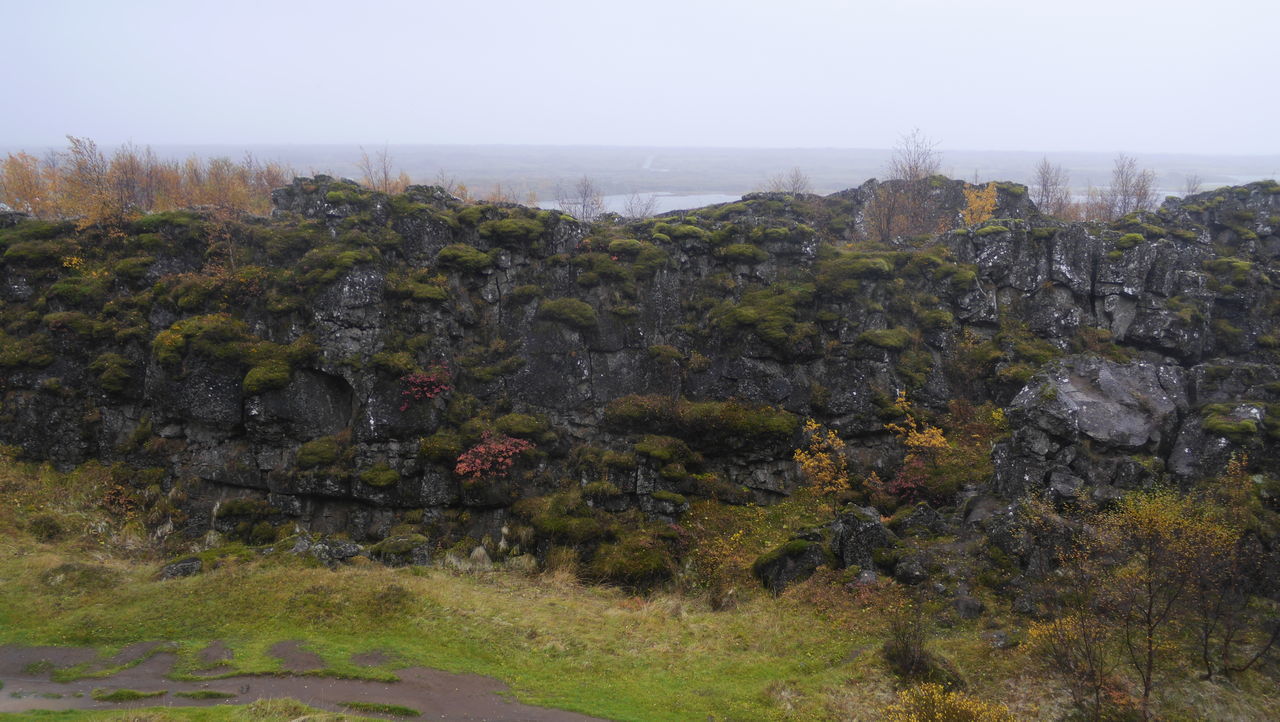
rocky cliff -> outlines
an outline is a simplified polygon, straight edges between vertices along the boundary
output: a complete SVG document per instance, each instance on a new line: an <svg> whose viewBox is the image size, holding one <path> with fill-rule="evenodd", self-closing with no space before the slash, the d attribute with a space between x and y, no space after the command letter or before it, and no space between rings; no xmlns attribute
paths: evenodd
<svg viewBox="0 0 1280 722"><path fill-rule="evenodd" d="M389 537L445 545L463 537L513 540L513 518L531 523L533 537L576 541L576 523L600 512L674 521L691 498L768 502L800 484L792 454L810 417L846 439L853 475L892 478L903 451L884 425L896 419L901 391L927 414L957 399L1005 407L1012 431L991 451L992 471L934 504L967 513L1027 494L1104 500L1162 478L1184 483L1215 472L1238 450L1260 465L1274 461L1280 429L1279 330L1280 185L1264 182L1191 196L1111 224L1068 224L1040 215L1021 186L1000 183L991 216L964 227L969 185L936 177L923 182L938 233L873 243L878 182L825 197L752 194L736 202L634 223L611 217L591 226L555 212L504 204L467 204L429 186L390 197L321 175L275 191L272 218L231 219L213 209L154 214L110 230L3 217L0 439L25 457L69 465L93 459L120 464L122 484L145 500L160 531L199 534L210 528L264 542L292 524L372 542Z"/></svg>

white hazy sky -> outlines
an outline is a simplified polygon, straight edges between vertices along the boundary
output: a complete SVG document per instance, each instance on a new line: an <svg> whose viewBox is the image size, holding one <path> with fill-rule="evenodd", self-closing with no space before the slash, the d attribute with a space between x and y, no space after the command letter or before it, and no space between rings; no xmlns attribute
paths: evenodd
<svg viewBox="0 0 1280 722"><path fill-rule="evenodd" d="M60 145L65 134L88 136L102 143L357 143L558 144L777 147L889 147L912 126L951 149L1227 153L1280 153L1280 79L1276 69L1280 3L1275 0L848 0L666 0L364 1L2 0L0 145Z"/></svg>

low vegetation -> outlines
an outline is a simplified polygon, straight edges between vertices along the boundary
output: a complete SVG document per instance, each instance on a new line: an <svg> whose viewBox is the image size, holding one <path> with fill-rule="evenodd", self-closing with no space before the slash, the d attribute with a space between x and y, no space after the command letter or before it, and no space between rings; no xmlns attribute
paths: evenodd
<svg viewBox="0 0 1280 722"><path fill-rule="evenodd" d="M0 574L11 581L0 589L0 643L90 645L107 653L138 640L174 640L180 675L205 667L198 653L215 639L235 650L229 663L237 673L274 673L280 669L268 650L278 641L302 639L324 659L324 674L385 679L391 670L357 666L351 656L374 648L402 663L492 675L511 683L520 699L617 719L690 719L716 715L755 719L820 719L857 716L881 709L892 719L928 719L921 710L948 710L964 719L1028 718L1066 708L1054 682L1029 680L1022 672L1042 654L1038 643L994 648L985 637L994 628L1017 638L1029 624L996 595L983 595L992 612L980 622L952 618L942 627L923 615L916 631L895 633L892 610L903 601L897 584L881 582L842 589L837 570L824 571L774 597L757 588L749 573L758 556L785 543L788 531L817 523L828 514L824 494L803 492L791 500L765 507L696 502L682 523L690 546L689 562L668 587L638 598L620 588L587 584L597 569L562 565L537 574L512 570L467 575L436 568L399 568L357 563L331 571L278 552L229 555L204 574L182 579L157 581L154 560L139 558L127 522L95 502L113 489L111 469L91 464L69 473L9 461L0 472L12 502L0 511ZM892 638L919 640L927 650L944 650L945 681L896 690L896 675L878 650ZM1244 672L1228 687L1214 687L1214 710L1262 719L1280 712L1263 676ZM51 570L81 557L92 548L113 582L75 581L76 594L44 581ZM1163 683L1153 709L1175 711L1188 694L1204 699L1205 683L1176 676ZM51 516L74 536L38 537L27 531L35 514ZM643 551L624 536L619 542L618 559ZM174 710L175 718L194 719L213 712ZM104 698L123 700L132 690L103 691ZM945 678L963 680L964 691L947 690ZM400 714L390 709L350 708L372 714ZM259 710L276 701L222 710ZM612 551L599 564L614 564Z"/></svg>

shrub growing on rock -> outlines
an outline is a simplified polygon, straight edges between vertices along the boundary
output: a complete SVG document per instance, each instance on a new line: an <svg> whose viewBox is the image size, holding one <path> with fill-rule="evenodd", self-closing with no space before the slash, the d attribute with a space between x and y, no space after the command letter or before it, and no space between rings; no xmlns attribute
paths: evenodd
<svg viewBox="0 0 1280 722"><path fill-rule="evenodd" d="M411 373L401 377L400 381L403 385L401 411L407 411L413 403L433 399L442 394L452 390L452 376L447 365L438 362L423 372Z"/></svg>
<svg viewBox="0 0 1280 722"><path fill-rule="evenodd" d="M529 441L496 434L490 431L484 431L480 442L460 455L455 466L455 471L465 482L476 483L485 478L498 478L505 477L519 454L534 450L534 445Z"/></svg>

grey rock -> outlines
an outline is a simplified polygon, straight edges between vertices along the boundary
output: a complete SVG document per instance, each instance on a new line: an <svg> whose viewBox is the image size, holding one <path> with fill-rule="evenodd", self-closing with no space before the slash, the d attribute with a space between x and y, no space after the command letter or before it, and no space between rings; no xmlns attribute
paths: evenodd
<svg viewBox="0 0 1280 722"><path fill-rule="evenodd" d="M173 562L162 567L160 574L160 578L166 580L195 575L202 571L203 567L203 561L197 557L189 557L184 559Z"/></svg>
<svg viewBox="0 0 1280 722"><path fill-rule="evenodd" d="M1053 471L1049 479L1050 491L1058 498L1062 500L1074 500L1079 498L1084 481L1078 477L1062 471Z"/></svg>
<svg viewBox="0 0 1280 722"><path fill-rule="evenodd" d="M912 555L900 559L894 568L894 577L898 582L909 585L917 585L927 580L929 576L922 559L916 555Z"/></svg>
<svg viewBox="0 0 1280 722"><path fill-rule="evenodd" d="M856 566L867 568L873 567L873 553L875 549L889 547L895 542L896 538L882 523L879 512L872 507L855 508L840 515L831 524L831 550L841 568Z"/></svg>
<svg viewBox="0 0 1280 722"><path fill-rule="evenodd" d="M1009 411L1010 424L1018 430L993 455L996 467L995 489L1008 498L1049 485L1062 498L1076 498L1082 483L1080 471L1066 471L1064 464L1083 463L1090 484L1138 484L1147 472L1131 458L1134 453L1158 454L1170 444L1189 405L1185 372L1176 365L1137 361L1124 364L1092 356L1073 356L1064 358L1033 377L1013 399ZM1090 446L1090 454L1079 453L1083 445Z"/></svg>
<svg viewBox="0 0 1280 722"><path fill-rule="evenodd" d="M353 542L343 540L323 539L312 544L308 551L314 558L325 564L332 564L352 558L360 554L363 550L361 546Z"/></svg>
<svg viewBox="0 0 1280 722"><path fill-rule="evenodd" d="M781 592L789 585L807 578L820 566L826 563L827 559L821 543L800 539L791 541L761 557L752 567L753 574L767 589L776 594Z"/></svg>

